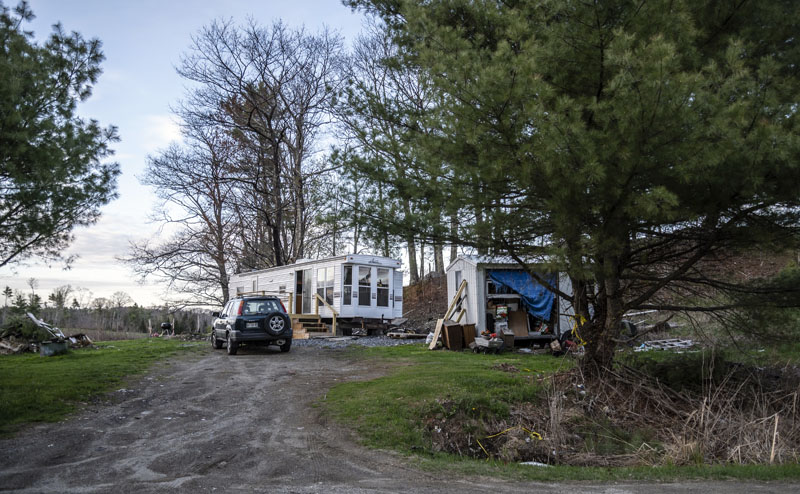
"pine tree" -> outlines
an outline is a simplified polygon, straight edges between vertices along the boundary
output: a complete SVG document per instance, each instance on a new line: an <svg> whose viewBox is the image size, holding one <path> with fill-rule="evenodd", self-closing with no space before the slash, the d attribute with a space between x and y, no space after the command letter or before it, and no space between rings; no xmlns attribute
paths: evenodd
<svg viewBox="0 0 800 494"><path fill-rule="evenodd" d="M415 140L416 153L426 159L415 162L407 180L395 185L403 195L426 198L432 211L458 211L458 242L514 256L525 267L534 258L570 275L574 308L589 320L582 329L587 342L587 368L599 369L610 364L622 315L630 309L717 311L732 307L730 292L749 289L731 280L724 266L725 255L744 249L797 246L800 171L797 105L800 95L800 51L797 38L800 4L787 0L771 2L711 1L580 1L352 0L348 3L382 17L399 49L398 64L422 70L437 95L426 120L433 130ZM443 238L433 222L404 225L416 235Z"/></svg>
<svg viewBox="0 0 800 494"><path fill-rule="evenodd" d="M116 178L119 173L119 165L100 163L112 154L108 144L118 139L115 127L101 128L95 120L84 121L75 114L77 103L88 98L100 72L100 63L104 59L98 39L85 40L77 33L66 34L58 24L47 41L40 46L33 39L33 34L23 29L23 24L34 17L24 0L13 11L0 2L0 267L34 256L48 260L62 259L63 250L71 240L73 227L95 223L100 215L99 208L115 197Z"/></svg>

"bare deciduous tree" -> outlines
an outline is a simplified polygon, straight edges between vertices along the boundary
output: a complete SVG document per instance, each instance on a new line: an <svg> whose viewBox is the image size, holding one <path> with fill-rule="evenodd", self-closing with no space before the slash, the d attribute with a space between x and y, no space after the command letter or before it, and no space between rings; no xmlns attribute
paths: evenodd
<svg viewBox="0 0 800 494"><path fill-rule="evenodd" d="M325 171L323 166L313 166L312 156L318 149L319 139L330 119L330 104L339 84L342 44L339 36L327 30L314 34L291 29L279 21L266 28L252 21L241 27L220 20L209 25L193 38L193 47L183 59L178 70L181 76L198 85L180 106L179 113L184 119L199 120L229 133L239 146L239 159L229 168L238 185L235 204L231 205L239 218L241 252L239 263L242 268L259 268L286 264L303 256L308 232L312 222L307 186L310 178Z"/></svg>
<svg viewBox="0 0 800 494"><path fill-rule="evenodd" d="M143 278L151 276L167 281L170 288L183 296L178 305L219 305L228 300L228 256L234 252L235 218L225 206L232 195L232 183L226 171L236 154L236 145L219 130L185 125L183 131L185 138L184 145L174 144L158 155L150 158L142 182L155 188L162 201L158 219L174 231L168 239L160 242L156 239L132 244L131 254L123 259Z"/></svg>

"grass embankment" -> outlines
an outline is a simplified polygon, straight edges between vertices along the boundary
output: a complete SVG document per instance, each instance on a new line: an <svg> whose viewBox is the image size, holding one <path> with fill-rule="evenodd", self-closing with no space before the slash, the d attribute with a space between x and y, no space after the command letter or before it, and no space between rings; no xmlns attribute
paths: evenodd
<svg viewBox="0 0 800 494"><path fill-rule="evenodd" d="M0 434L8 434L24 423L58 421L74 410L79 404L110 390L125 378L145 371L156 361L176 354L205 346L200 343L188 343L176 340L147 339L96 343L97 348L74 349L63 355L51 357L42 357L37 354L12 355L0 357Z"/></svg>
<svg viewBox="0 0 800 494"><path fill-rule="evenodd" d="M326 403L337 418L355 425L367 445L378 448L388 448L406 452L431 450L431 443L419 417L459 410L474 418L509 414L509 404L533 400L542 392L543 386L538 380L562 367L563 361L552 357L516 354L484 355L444 351L431 352L421 345L403 345L395 347L352 349L364 357L395 365L390 375L370 381L350 382L335 387L327 394ZM491 369L498 364L514 365L520 372L510 373Z"/></svg>
<svg viewBox="0 0 800 494"><path fill-rule="evenodd" d="M622 480L734 479L781 480L800 478L800 465L793 463L772 466L754 465L692 465L680 466L588 467L563 466L535 467L498 459L501 452L490 449L487 436L502 432L502 423L514 423L514 417L508 416L524 410L525 403L537 403L535 407L526 410L544 412L526 419L529 429L547 436L548 377L560 370L568 370L572 361L545 355L508 354L494 355L475 355L467 352L429 351L421 345L395 347L352 350L357 357L370 359L391 368L388 375L374 380L344 383L333 388L325 398L325 407L334 418L353 427L367 446L394 450L412 457L421 468L460 474L489 475L521 480L588 480L599 481ZM462 432L487 445L492 459L473 448L460 454L441 452L441 436L453 432L438 424L461 423ZM519 437L530 436L532 445L538 441L526 432Z"/></svg>

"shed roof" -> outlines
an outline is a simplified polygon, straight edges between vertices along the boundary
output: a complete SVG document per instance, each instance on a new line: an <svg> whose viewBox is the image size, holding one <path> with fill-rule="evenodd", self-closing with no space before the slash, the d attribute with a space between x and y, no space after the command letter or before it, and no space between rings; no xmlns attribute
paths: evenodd
<svg viewBox="0 0 800 494"><path fill-rule="evenodd" d="M459 255L456 259L451 262L445 271L449 271L458 260L462 260L477 267L479 265L497 265L514 266L519 267L519 263L511 256L500 256L478 255ZM541 258L522 259L530 263L542 262Z"/></svg>

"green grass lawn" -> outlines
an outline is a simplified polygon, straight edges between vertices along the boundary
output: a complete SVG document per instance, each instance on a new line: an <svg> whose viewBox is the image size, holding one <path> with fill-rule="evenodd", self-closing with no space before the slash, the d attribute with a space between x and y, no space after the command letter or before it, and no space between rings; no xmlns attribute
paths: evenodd
<svg viewBox="0 0 800 494"><path fill-rule="evenodd" d="M544 355L509 353L498 355L477 355L467 352L429 351L422 345L405 345L396 347L351 349L349 354L389 369L387 376L371 380L343 383L328 391L322 405L332 417L355 430L364 444L370 447L393 450L408 456L410 462L423 469L459 474L489 475L518 480L581 480L604 481L706 479L793 480L800 478L800 465L794 464L770 466L746 465L631 467L622 468L536 467L434 452L422 418L441 413L463 412L472 417L506 415L512 404L541 398L548 376L573 365L573 360ZM500 364L511 364L519 370L516 374L493 369Z"/></svg>
<svg viewBox="0 0 800 494"><path fill-rule="evenodd" d="M77 405L112 389L125 378L145 371L156 361L176 354L206 347L201 343L188 343L183 341L160 339L143 339L96 343L97 348L74 349L61 356L42 357L37 354L12 355L0 357L0 434L8 434L24 423L57 421L76 409Z"/></svg>
<svg viewBox="0 0 800 494"><path fill-rule="evenodd" d="M430 450L419 416L435 413L442 402L447 402L449 411L459 409L476 418L485 415L503 416L508 414L510 404L534 399L544 388L539 380L561 368L572 365L572 361L541 355L512 354L486 355L463 352L438 351L432 352L422 345L402 345L396 347L353 349L350 354L394 366L389 375L370 381L349 382L336 386L327 394L326 405L334 417L355 427L368 446L394 449L405 453ZM520 371L512 373L491 369L497 364L511 364Z"/></svg>

